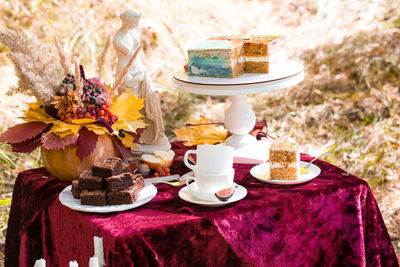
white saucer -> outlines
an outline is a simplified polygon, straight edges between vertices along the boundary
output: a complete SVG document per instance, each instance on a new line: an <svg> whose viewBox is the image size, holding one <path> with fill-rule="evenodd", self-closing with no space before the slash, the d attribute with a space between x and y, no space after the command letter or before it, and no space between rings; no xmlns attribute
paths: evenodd
<svg viewBox="0 0 400 267"><path fill-rule="evenodd" d="M135 202L131 204L113 205L97 206L85 205L81 205L80 200L73 198L71 191L71 186L66 187L59 195L59 199L62 204L72 209L85 212L102 213L107 213L114 212L123 211L138 207L147 203L153 199L157 195L157 190L155 186L149 182L145 182L145 186L140 192L139 198Z"/></svg>
<svg viewBox="0 0 400 267"><path fill-rule="evenodd" d="M308 168L308 172L304 174L300 174L300 177L296 180L274 180L268 179L269 177L269 163L267 162L268 163L264 163L254 166L250 171L251 175L256 178L256 179L266 183L284 185L292 185L304 183L312 180L318 176L321 172L321 169L317 166L313 164L311 164ZM309 162L305 162L301 161L300 163L300 167L305 167L308 163Z"/></svg>
<svg viewBox="0 0 400 267"><path fill-rule="evenodd" d="M212 207L217 207L229 204L240 200L244 198L247 194L247 189L240 185L237 185L237 186L234 193L228 200L224 202L217 199L211 201L207 201L199 199L192 195L190 191L187 186L183 187L179 192L178 194L181 199L185 201L203 206Z"/></svg>

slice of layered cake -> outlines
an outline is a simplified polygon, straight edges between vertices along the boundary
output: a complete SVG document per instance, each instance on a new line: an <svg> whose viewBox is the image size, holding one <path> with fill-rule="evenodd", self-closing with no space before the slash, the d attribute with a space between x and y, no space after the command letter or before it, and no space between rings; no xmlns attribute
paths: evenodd
<svg viewBox="0 0 400 267"><path fill-rule="evenodd" d="M242 42L226 40L206 40L198 43L188 50L188 69L189 75L201 76L222 77L234 78L244 73L244 64L243 57Z"/></svg>
<svg viewBox="0 0 400 267"><path fill-rule="evenodd" d="M269 153L270 179L281 180L297 180L300 175L300 155L297 143L285 141L287 142L278 142L271 145Z"/></svg>
<svg viewBox="0 0 400 267"><path fill-rule="evenodd" d="M246 73L269 73L270 65L270 59L273 53L277 48L273 48L276 46L279 36L263 35L251 35L248 40L244 40L244 46L245 63L244 67Z"/></svg>
<svg viewBox="0 0 400 267"><path fill-rule="evenodd" d="M244 45L242 47L243 51L242 51L244 58L244 73L269 73L271 59L277 54L283 43L283 39L281 36L271 35L227 35L223 36L210 37L210 40L231 41L240 42Z"/></svg>

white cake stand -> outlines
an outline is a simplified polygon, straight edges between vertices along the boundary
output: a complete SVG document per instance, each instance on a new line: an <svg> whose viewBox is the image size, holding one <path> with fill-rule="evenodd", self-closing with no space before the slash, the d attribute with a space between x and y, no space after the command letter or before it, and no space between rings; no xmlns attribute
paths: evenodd
<svg viewBox="0 0 400 267"><path fill-rule="evenodd" d="M265 147L258 142L255 137L248 133L254 128L256 119L255 114L251 107L247 103L247 95L269 92L290 87L300 83L304 78L304 68L302 64L294 61L289 61L285 63L279 63L272 65L270 74L259 74L247 73L234 79L226 78L214 78L208 77L190 76L182 69L175 72L173 76L173 84L176 89L188 93L217 96L220 95L231 96L231 104L225 115L225 126L233 135L227 139L226 144L235 147L235 156L238 157L266 160L267 156Z"/></svg>

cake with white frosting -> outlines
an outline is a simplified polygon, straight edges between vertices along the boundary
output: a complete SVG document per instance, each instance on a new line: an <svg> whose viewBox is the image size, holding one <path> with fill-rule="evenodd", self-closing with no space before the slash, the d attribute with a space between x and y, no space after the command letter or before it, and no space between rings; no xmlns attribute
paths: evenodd
<svg viewBox="0 0 400 267"><path fill-rule="evenodd" d="M244 73L269 73L271 57L281 46L282 42L282 38L278 36L266 35L229 35L225 36L217 36L198 43L188 50L188 75L216 77L225 77L234 78Z"/></svg>
<svg viewBox="0 0 400 267"><path fill-rule="evenodd" d="M271 145L269 153L270 179L281 180L297 180L300 175L300 155L298 146L295 142L286 141L284 142L276 142Z"/></svg>

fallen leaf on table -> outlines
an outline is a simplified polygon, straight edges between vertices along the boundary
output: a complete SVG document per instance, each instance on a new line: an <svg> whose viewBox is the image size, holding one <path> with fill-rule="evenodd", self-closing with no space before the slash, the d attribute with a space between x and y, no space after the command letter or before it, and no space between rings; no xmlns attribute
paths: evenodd
<svg viewBox="0 0 400 267"><path fill-rule="evenodd" d="M228 131L222 126L208 125L199 125L197 126L193 126L185 127L183 126L178 129L172 130L175 134L177 139L183 141L185 146L192 146L202 144L212 144L221 143L225 142L228 135ZM207 124L211 122L205 117L200 118L202 119L197 120L193 118L189 118L187 124L195 125L200 124Z"/></svg>

